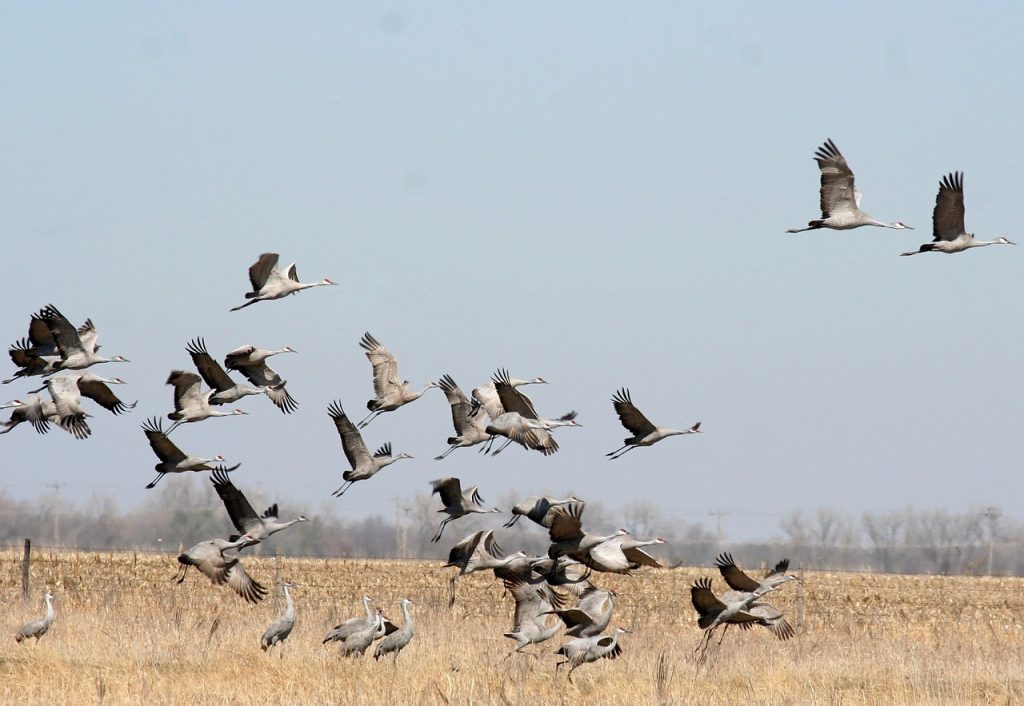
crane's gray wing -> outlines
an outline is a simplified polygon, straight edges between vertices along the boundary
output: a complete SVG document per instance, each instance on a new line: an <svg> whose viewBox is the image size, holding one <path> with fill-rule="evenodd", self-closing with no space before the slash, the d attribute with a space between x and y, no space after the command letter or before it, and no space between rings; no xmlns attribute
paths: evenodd
<svg viewBox="0 0 1024 706"><path fill-rule="evenodd" d="M455 544L450 551L447 566L462 566L466 564L475 552L478 546L485 536L491 534L488 530L478 530Z"/></svg>
<svg viewBox="0 0 1024 706"><path fill-rule="evenodd" d="M77 329L78 335L83 347L86 351L93 352L97 351L100 347L97 342L98 338L98 333L91 319L87 319L84 324Z"/></svg>
<svg viewBox="0 0 1024 706"><path fill-rule="evenodd" d="M385 397L396 388L400 388L402 382L399 376L397 362L394 356L367 331L360 341L360 345L364 350L367 357L371 363L373 371L373 381L375 394L378 399Z"/></svg>
<svg viewBox="0 0 1024 706"><path fill-rule="evenodd" d="M499 369L492 378L499 400L505 412L515 412L528 419L539 419L538 415L531 400L524 394L518 391L511 383L508 371L504 369Z"/></svg>
<svg viewBox="0 0 1024 706"><path fill-rule="evenodd" d="M256 350L254 345L244 345L233 350L226 354L224 365L229 369L241 370L244 367L251 364L250 356Z"/></svg>
<svg viewBox="0 0 1024 706"><path fill-rule="evenodd" d="M97 380L79 378L77 385L79 391L82 395L91 399L101 406L115 414L120 414L128 411L136 406L137 402L126 403L119 399L112 391L108 385Z"/></svg>
<svg viewBox="0 0 1024 706"><path fill-rule="evenodd" d="M53 335L45 320L38 315L32 315L30 319L28 338L34 353L37 355L57 355L58 351Z"/></svg>
<svg viewBox="0 0 1024 706"><path fill-rule="evenodd" d="M224 391L233 388L235 384L220 365L210 356L202 338L197 338L189 342L186 347L196 367L204 382L210 387L220 391Z"/></svg>
<svg viewBox="0 0 1024 706"><path fill-rule="evenodd" d="M854 174L832 140L828 139L814 154L821 173L820 200L820 207L823 219L839 213L852 213L857 210L855 192Z"/></svg>
<svg viewBox="0 0 1024 706"><path fill-rule="evenodd" d="M627 560L636 565L647 566L654 568L662 568L663 566L660 562L649 554L638 547L624 547L622 550Z"/></svg>
<svg viewBox="0 0 1024 706"><path fill-rule="evenodd" d="M789 569L789 558L782 558L773 568L766 572L765 577L766 578L779 575L784 575Z"/></svg>
<svg viewBox="0 0 1024 706"><path fill-rule="evenodd" d="M698 624L700 628L706 628L713 622L715 617L727 607L714 594L711 589L711 579L704 577L697 580L691 587L691 603L699 615Z"/></svg>
<svg viewBox="0 0 1024 706"><path fill-rule="evenodd" d="M253 292L258 292L265 284L272 270L276 267L279 257L278 253L262 253L257 260L249 269L249 276Z"/></svg>
<svg viewBox="0 0 1024 706"><path fill-rule="evenodd" d="M350 465L353 469L360 465L371 462L371 456L367 447L358 430L345 413L339 401L335 401L329 407L328 411L334 422L342 443L343 450Z"/></svg>
<svg viewBox="0 0 1024 706"><path fill-rule="evenodd" d="M288 278L295 282L299 282L299 278L297 272L296 263L291 263L287 270L287 274Z"/></svg>
<svg viewBox="0 0 1024 706"><path fill-rule="evenodd" d="M756 602L749 605L745 612L754 617L762 620L761 624L768 628L779 640L786 640L795 636L795 631L780 611L770 604L765 602ZM740 623L741 628L747 629L752 626L752 622Z"/></svg>
<svg viewBox="0 0 1024 706"><path fill-rule="evenodd" d="M586 504L582 500L554 507L551 512L551 522L549 526L549 537L552 542L558 542L582 538L581 517Z"/></svg>
<svg viewBox="0 0 1024 706"><path fill-rule="evenodd" d="M62 358L66 358L75 353L84 349L77 330L66 317L62 314L52 305L48 305L41 310L39 315L49 328Z"/></svg>
<svg viewBox="0 0 1024 706"><path fill-rule="evenodd" d="M179 462L187 457L166 435L163 430L161 421L158 417L154 417L142 424L142 428L154 452L162 462Z"/></svg>
<svg viewBox="0 0 1024 706"><path fill-rule="evenodd" d="M506 412L502 407L493 382L475 388L472 392L472 396L482 407L490 419L495 420Z"/></svg>
<svg viewBox="0 0 1024 706"><path fill-rule="evenodd" d="M453 423L456 433L461 435L471 424L472 406L469 400L450 376L446 374L441 377L439 384L450 405Z"/></svg>
<svg viewBox="0 0 1024 706"><path fill-rule="evenodd" d="M753 579L741 570L736 565L730 553L723 552L717 557L715 562L723 578L729 586L736 591L753 592L760 588L761 583Z"/></svg>
<svg viewBox="0 0 1024 706"><path fill-rule="evenodd" d="M623 426L635 436L645 436L655 431L657 427L647 419L634 405L631 400L628 388L621 388L612 398L613 406Z"/></svg>
<svg viewBox="0 0 1024 706"><path fill-rule="evenodd" d="M63 375L49 378L46 384L55 405L57 413L62 419L81 414L79 410L80 395L76 377L72 375Z"/></svg>
<svg viewBox="0 0 1024 706"><path fill-rule="evenodd" d="M211 480L218 495L222 500L235 528L241 533L245 533L262 526L261 520L245 496L232 482L226 472L216 469L211 476Z"/></svg>
<svg viewBox="0 0 1024 706"><path fill-rule="evenodd" d="M576 607L578 609L585 612L592 620L605 613L609 608L608 602L611 600L611 595L608 590L592 587L583 593Z"/></svg>
<svg viewBox="0 0 1024 706"><path fill-rule="evenodd" d="M452 477L438 479L430 482L432 489L432 494L438 494L445 507L449 507L462 504L462 493L460 479Z"/></svg>
<svg viewBox="0 0 1024 706"><path fill-rule="evenodd" d="M256 603L263 599L267 593L267 589L261 584L250 577L241 563L236 560L227 571L227 583L232 590L248 602L252 603Z"/></svg>
<svg viewBox="0 0 1024 706"><path fill-rule="evenodd" d="M951 241L956 239L965 232L964 216L965 212L963 188L963 172L952 172L942 178L933 213L933 242L942 241Z"/></svg>
<svg viewBox="0 0 1024 706"><path fill-rule="evenodd" d="M246 365L239 368L244 377L253 385L265 388L265 395L284 413L291 413L297 409L298 404L286 389L286 383L276 371L264 362L259 365Z"/></svg>

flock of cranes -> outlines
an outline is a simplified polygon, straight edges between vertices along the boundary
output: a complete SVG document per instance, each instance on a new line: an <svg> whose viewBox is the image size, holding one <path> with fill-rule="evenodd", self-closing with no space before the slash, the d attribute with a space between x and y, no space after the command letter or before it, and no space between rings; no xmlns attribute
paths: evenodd
<svg viewBox="0 0 1024 706"><path fill-rule="evenodd" d="M450 581L450 604L454 604L457 578L477 571L492 571L514 603L512 628L503 634L515 643L512 655L550 640L564 627L568 640L555 651L571 673L581 665L622 654L623 626L609 631L619 594L596 583L599 573L627 574L663 565L644 549L664 543L663 538L637 539L623 528L604 535L583 530L584 501L573 495L568 498L534 497L512 507L507 529L524 517L545 529L550 541L546 555L532 556L521 550L506 555L491 529L479 530L452 545L446 566L456 570ZM303 514L282 522L276 503L258 514L229 476L240 464L227 465L223 455L196 456L182 450L169 436L180 426L219 417L247 415L245 410L224 408L248 397L264 395L285 415L298 411L298 404L286 388L287 381L266 362L273 356L297 352L290 347L273 350L244 345L227 353L221 366L209 351L202 337L185 345L196 372L174 368L165 383L173 387L173 410L165 416L174 423L165 430L160 416L147 419L141 426L156 457L157 477L145 487L151 490L167 474L207 472L237 534L203 541L181 553L179 584L192 566L218 586L226 585L247 602L258 603L269 590L245 571L241 551L308 519ZM574 410L552 418L543 417L521 387L548 384L544 378L519 379L502 368L467 396L449 373L416 389L399 375L397 358L368 331L358 341L372 367L373 397L365 404L369 414L354 424L338 399L327 407L349 466L333 496L342 497L356 482L370 479L392 463L413 457L384 442L372 454L362 434L377 416L401 409L437 386L445 393L455 431L436 460L443 460L458 449L479 446L482 453L496 455L512 444L548 457L560 449L554 435L560 427L582 427ZM80 440L91 436L83 396L118 416L136 406L117 398L110 386L125 384L120 378L104 378L87 369L97 364L129 362L122 356L100 356L97 329L90 319L77 328L51 304L30 317L28 335L10 346L9 355L17 370L4 384L40 376L45 385L0 407L13 410L0 431L4 435L26 421L40 434L57 425ZM721 629L720 645L729 626L763 626L782 641L796 634L786 618L764 598L797 577L787 574L788 560L781 561L760 580L749 577L723 552L715 562L730 591L716 595L709 577L700 578L691 587L691 602L704 633L696 650L703 661L714 633ZM862 211L853 173L834 141L828 140L814 153L820 172L820 217L789 233L820 229L846 230L863 226L912 229L901 221L882 222ZM361 656L377 641L374 658L392 654L395 660L416 634L408 597L401 600L402 625L395 625L364 595L364 614L343 622L328 632L322 643L339 643L341 655ZM956 171L942 178L933 214L933 241L903 255L928 252L957 253L975 247L1013 243L1005 237L980 241L965 230L963 174ZM234 311L317 287L337 284L330 279L301 283L294 263L281 271L276 253L263 253L249 269L251 289ZM701 433L701 421L682 429L656 426L638 409L625 386L612 394L613 410L629 434L620 447L605 454L611 461L672 436ZM503 513L498 507L485 508L477 484L464 489L460 478L444 477L430 483L445 515L431 541L439 542L449 524L471 514ZM260 637L261 650L282 647L296 624L291 582L282 583L286 607ZM16 641L42 637L54 622L53 594L45 593L46 614L18 630ZM249 384L232 379L230 372L239 372Z"/></svg>

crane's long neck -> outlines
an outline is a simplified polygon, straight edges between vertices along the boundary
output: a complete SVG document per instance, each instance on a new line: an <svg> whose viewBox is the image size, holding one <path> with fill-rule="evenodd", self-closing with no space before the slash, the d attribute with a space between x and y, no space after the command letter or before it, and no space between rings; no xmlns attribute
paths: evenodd
<svg viewBox="0 0 1024 706"><path fill-rule="evenodd" d="M368 623L376 624L376 617L374 613L370 607L370 601L368 597L364 597L363 602L366 613Z"/></svg>
<svg viewBox="0 0 1024 706"><path fill-rule="evenodd" d="M409 606L409 603L403 602L402 607L404 622L404 626L413 626L413 621L410 614L408 606Z"/></svg>
<svg viewBox="0 0 1024 706"><path fill-rule="evenodd" d="M49 623L53 621L55 614L52 603L52 596L48 595L45 597L46 609L46 613L44 618L45 622Z"/></svg>
<svg viewBox="0 0 1024 706"><path fill-rule="evenodd" d="M290 595L289 587L286 584L283 588L286 602L285 618L294 618L294 607L292 599Z"/></svg>

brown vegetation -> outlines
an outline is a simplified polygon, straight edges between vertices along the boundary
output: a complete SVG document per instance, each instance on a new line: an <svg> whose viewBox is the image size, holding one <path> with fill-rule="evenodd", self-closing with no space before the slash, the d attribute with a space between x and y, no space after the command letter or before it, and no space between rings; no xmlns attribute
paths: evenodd
<svg viewBox="0 0 1024 706"><path fill-rule="evenodd" d="M253 607L194 573L180 587L170 580L176 567L174 556L126 553L36 553L33 557L31 602L20 599L20 552L0 552L0 597L4 606L0 644L0 704L62 703L403 704L532 703L881 704L1020 703L1024 693L1024 580L808 572L801 588L791 584L772 598L800 628L797 639L778 644L767 632L731 629L705 668L699 671L691 654L700 637L689 602L688 586L700 575L715 576L715 588L724 588L713 569L684 568L601 578L621 594L615 623L633 628L620 659L582 666L570 684L554 670L556 639L543 646L539 658L508 654L513 643L500 635L511 626L512 603L489 576L473 575L459 580L459 601L453 611L446 609L447 573L435 562L367 560L281 559L281 577L293 581L298 623L280 658L259 651L259 636L276 614L273 599ZM336 647L321 646L321 637L334 623L362 612L358 599L366 592L399 620L398 600L406 595L416 601L417 636L397 662L340 659ZM41 613L40 595L47 586L56 594L57 621L39 645L18 646L12 636L24 621ZM246 559L250 572L270 587L275 579L274 558Z"/></svg>

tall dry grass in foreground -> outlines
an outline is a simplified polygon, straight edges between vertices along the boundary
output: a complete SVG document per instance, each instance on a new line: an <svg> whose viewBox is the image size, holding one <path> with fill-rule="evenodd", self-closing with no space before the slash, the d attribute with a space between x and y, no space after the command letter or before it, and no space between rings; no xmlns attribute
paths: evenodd
<svg viewBox="0 0 1024 706"><path fill-rule="evenodd" d="M282 559L282 577L293 582L298 622L281 658L260 652L258 638L276 613L272 598L254 607L194 572L180 587L170 581L177 565L173 557L125 553L35 554L33 564L33 598L27 606L20 599L20 553L0 553L0 595L4 608L0 625L0 704L48 703L399 704L736 704L1020 704L1024 695L1024 580L819 573L807 573L803 586L803 623L795 640L778 644L767 631L730 631L707 667L699 670L691 654L700 637L689 602L688 587L697 576L718 574L708 569L677 569L599 578L620 593L615 622L635 630L624 638L623 657L580 667L571 685L553 666L559 637L543 646L539 656L508 655L512 643L500 634L511 626L512 602L488 575L459 579L459 601L452 612L446 606L448 572L432 562ZM330 626L361 611L359 599L366 592L398 620L397 600L406 595L416 602L417 636L398 660L344 659L319 641ZM12 636L23 622L42 613L40 595L47 585L57 594L57 622L38 645L18 646ZM274 559L245 559L250 573L269 586L274 582ZM772 598L797 624L797 588L791 584Z"/></svg>

